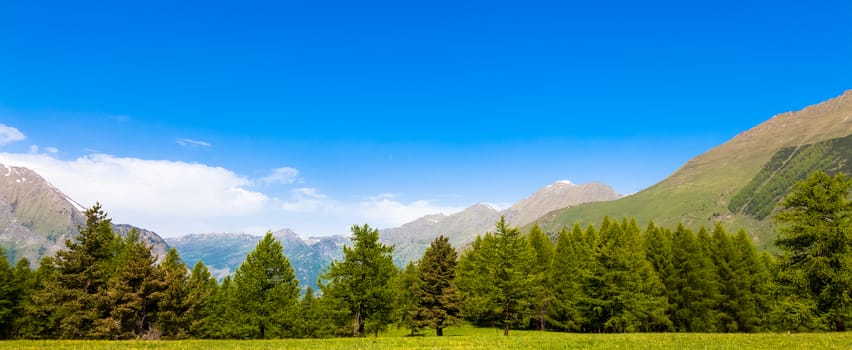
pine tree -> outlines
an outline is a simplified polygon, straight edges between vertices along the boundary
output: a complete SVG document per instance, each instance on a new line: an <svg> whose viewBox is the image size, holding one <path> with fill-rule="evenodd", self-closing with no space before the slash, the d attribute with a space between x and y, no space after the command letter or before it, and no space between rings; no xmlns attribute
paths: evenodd
<svg viewBox="0 0 852 350"><path fill-rule="evenodd" d="M37 291L33 296L33 302L27 310L31 320L40 320L28 330L28 334L37 337L79 339L86 337L91 331L96 320L101 316L97 312L97 300L96 296L100 289L104 288L116 269L117 256L120 251L120 241L111 229L111 221L98 203L86 211L86 226L79 228L75 241L66 240L66 249L58 252L54 258L43 260L41 265L44 270L44 276Z"/></svg>
<svg viewBox="0 0 852 350"><path fill-rule="evenodd" d="M553 260L554 250L554 246L550 239L540 228L537 224L534 224L530 230L528 237L534 253L533 275L534 301L534 310L535 328L541 330L545 330L552 301L552 288L549 274Z"/></svg>
<svg viewBox="0 0 852 350"><path fill-rule="evenodd" d="M535 282L533 264L534 253L528 241L516 227L509 227L503 216L495 226L495 234L486 234L484 238L478 241L460 262L458 268L458 287L465 301L466 314L479 319L485 318L503 325L504 335L508 335L512 324L524 324L529 316L533 297L532 286Z"/></svg>
<svg viewBox="0 0 852 350"><path fill-rule="evenodd" d="M434 240L421 258L419 268L418 288L414 288L417 302L417 316L425 325L435 329L437 336L443 336L443 328L454 324L459 313L460 305L460 300L454 280L457 261L457 253L450 243L448 237L440 236Z"/></svg>
<svg viewBox="0 0 852 350"><path fill-rule="evenodd" d="M794 302L809 315L817 316L828 329L844 332L852 315L852 252L849 247L852 236L852 203L849 199L852 182L842 173L832 177L821 171L816 171L805 180L797 183L781 204L781 211L775 218L779 226L779 237L775 243L782 251L778 261L783 277L779 280L789 292L788 302Z"/></svg>
<svg viewBox="0 0 852 350"><path fill-rule="evenodd" d="M375 333L387 327L392 321L394 292L389 282L397 272L392 260L393 247L382 244L378 241L379 235L378 230L371 228L366 224L362 226L354 225L351 229L353 247L344 246L344 261L333 261L327 272L320 278L329 282L322 287L324 298L334 298L348 310L352 321L352 334L357 337L364 337L367 330Z"/></svg>
<svg viewBox="0 0 852 350"><path fill-rule="evenodd" d="M138 233L134 228L124 239L120 262L117 270L104 287L97 291L95 307L98 317L93 320L93 327L87 336L98 338L121 339L146 338L158 338L159 334L152 329L158 310L158 302L162 296L163 285L161 276L155 265L155 258L151 252L151 247L140 240Z"/></svg>
<svg viewBox="0 0 852 350"><path fill-rule="evenodd" d="M236 288L236 295L239 324L237 334L242 338L264 339L291 336L296 317L299 292L298 282L295 277L295 273L289 261L284 255L281 243L274 238L271 232L267 232L263 239L259 242L254 250L247 255L244 261L236 271L233 282Z"/></svg>

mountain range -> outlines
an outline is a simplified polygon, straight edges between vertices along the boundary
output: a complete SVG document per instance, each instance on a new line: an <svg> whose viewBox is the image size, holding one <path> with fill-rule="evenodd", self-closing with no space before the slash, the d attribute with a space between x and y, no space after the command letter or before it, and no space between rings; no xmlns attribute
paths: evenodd
<svg viewBox="0 0 852 350"><path fill-rule="evenodd" d="M192 234L171 238L166 238L166 242L171 246L177 249L184 261L191 265L200 260L205 264L213 275L220 279L235 272L237 268L263 237L241 233L207 233L205 234ZM336 259L342 259L344 245L349 243L348 237L338 235L334 236L303 238L288 228L273 233L274 237L282 243L283 251L290 261L303 288L309 286L315 287L320 274L326 266Z"/></svg>
<svg viewBox="0 0 852 350"><path fill-rule="evenodd" d="M535 223L551 234L576 223L596 224L605 216L634 218L641 223L652 221L659 225L672 227L680 223L695 228L721 222L731 231L746 228L758 245L771 250L775 232L771 218L777 204L793 184L817 168L832 173L852 171L852 90L843 95L798 111L779 114L688 162L670 176L653 186L630 196L620 196L611 187L598 183L577 185L567 181L558 181L541 189L502 211L485 204L475 204L457 213L428 215L398 227L379 230L381 241L395 246L395 261L400 265L419 258L436 236L445 235L455 247L462 248L474 240L477 235L491 230L501 215L505 215L510 224L527 229ZM25 257L36 267L42 257L50 255L63 248L65 240L74 237L85 222L82 207L30 169L0 164L0 244L12 262ZM185 262L191 265L201 259L218 278L232 273L262 237L240 233L193 234L164 240L154 232L139 228L142 239L153 246L156 254L163 258L169 246L177 248ZM303 238L291 230L285 229L273 233L280 241L303 286L312 285L329 261L342 258L342 247L350 240L345 236ZM113 227L119 234L125 234L135 226L118 224Z"/></svg>
<svg viewBox="0 0 852 350"><path fill-rule="evenodd" d="M428 215L398 227L380 230L380 238L387 244L395 244L395 262L401 266L410 261L419 259L433 240L440 235L447 236L453 246L460 248L470 243L479 235L492 230L499 217L505 215L509 225L521 226L528 224L543 215L557 209L579 205L585 203L614 200L621 197L612 187L601 183L593 183L577 185L563 179L547 186L519 201L507 209L501 211L485 204L475 204L457 213L449 215L440 214Z"/></svg>
<svg viewBox="0 0 852 350"><path fill-rule="evenodd" d="M74 237L78 232L78 227L85 225L84 208L29 168L0 165L0 218L0 245L4 248L9 259L13 261L27 258L34 267L38 265L42 257L52 255L65 247L65 241ZM157 234L148 230L137 228L141 239L153 247L153 252L163 259L168 248L164 240ZM136 227L129 225L113 225L115 232L123 235Z"/></svg>
<svg viewBox="0 0 852 350"><path fill-rule="evenodd" d="M669 177L639 193L610 202L592 203L553 211L534 221L545 230L553 233L576 222L587 224L597 223L606 215L617 218L632 217L642 224L653 220L657 224L669 227L682 223L693 228L712 225L716 222L723 222L730 231L746 229L759 247L770 249L776 235L771 218L777 203L788 191L792 184L806 177L810 172L819 169L832 173L843 171L849 173L852 156L852 89L840 96L795 112L782 113L736 136L729 141L689 161Z"/></svg>

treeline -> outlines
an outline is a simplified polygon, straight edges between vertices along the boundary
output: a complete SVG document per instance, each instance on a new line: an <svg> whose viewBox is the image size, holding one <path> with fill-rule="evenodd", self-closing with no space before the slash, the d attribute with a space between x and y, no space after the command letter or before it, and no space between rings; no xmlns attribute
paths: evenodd
<svg viewBox="0 0 852 350"><path fill-rule="evenodd" d="M299 283L280 243L268 232L233 275L218 283L200 261L190 271L173 248L160 263L134 231L123 237L111 231L110 220L98 204L86 211L87 224L65 250L43 260L35 272L23 258L13 267L0 258L0 338L135 339L232 338L236 339L313 338L375 334L390 327L405 327L413 334L432 328L441 336L443 328L464 323L504 329L533 329L578 332L732 332L844 330L852 315L852 203L848 199L852 183L842 174L832 177L818 171L794 187L780 206L778 256L757 252L745 230L730 236L721 224L695 232L681 225L671 229L649 224L643 229L633 220L604 218L599 226L575 227L550 237L534 225L527 234L501 220L496 223L494 232L479 237L460 255L444 236L436 239L419 261L398 270L391 258L393 247L380 244L377 230L366 225L352 227L352 244L344 248L344 260L333 262L313 288L300 295Z"/></svg>

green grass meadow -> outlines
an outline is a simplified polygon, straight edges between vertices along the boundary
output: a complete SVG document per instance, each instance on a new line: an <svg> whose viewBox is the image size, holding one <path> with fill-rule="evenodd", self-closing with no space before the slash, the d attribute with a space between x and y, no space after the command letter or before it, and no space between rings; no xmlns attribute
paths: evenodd
<svg viewBox="0 0 852 350"><path fill-rule="evenodd" d="M763 333L759 334L682 334L673 333L641 334L580 334L530 331L512 331L508 337L503 336L501 330L465 327L446 329L444 337L436 337L433 332L423 336L405 337L403 331L394 331L380 335L376 338L343 338L314 340L306 339L274 340L195 340L173 341L79 341L59 340L37 341L0 341L0 349L48 349L52 350L89 349L173 349L185 350L244 349L416 349L431 350L454 349L768 349L779 350L802 349L852 349L852 333L816 333L794 334Z"/></svg>

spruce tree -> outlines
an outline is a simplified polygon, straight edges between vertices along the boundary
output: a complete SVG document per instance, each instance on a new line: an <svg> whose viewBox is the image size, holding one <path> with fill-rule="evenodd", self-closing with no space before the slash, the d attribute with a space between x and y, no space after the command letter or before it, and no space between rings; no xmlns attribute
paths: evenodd
<svg viewBox="0 0 852 350"><path fill-rule="evenodd" d="M454 323L459 313L460 306L460 300L454 280L457 261L457 253L450 243L448 237L440 236L434 240L421 258L418 270L419 276L418 280L419 286L414 290L417 302L417 318L422 321L424 325L435 329L437 336L442 336L444 328Z"/></svg>
<svg viewBox="0 0 852 350"><path fill-rule="evenodd" d="M351 228L352 234L352 247L344 246L344 261L333 261L327 272L322 275L321 279L329 282L322 287L323 293L323 298L334 298L341 305L345 307L351 317L352 335L358 337L364 337L368 330L376 334L387 327L392 321L394 293L393 286L389 283L397 272L396 268L393 264L392 255L393 247L385 245L379 242L379 231L366 225L361 226L355 225Z"/></svg>
<svg viewBox="0 0 852 350"><path fill-rule="evenodd" d="M234 275L233 283L235 287L239 325L236 330L239 337L257 339L277 338L291 336L296 318L298 298L300 289L293 269L288 259L284 256L282 247L280 242L274 238L271 232L267 232L253 251L249 253Z"/></svg>

